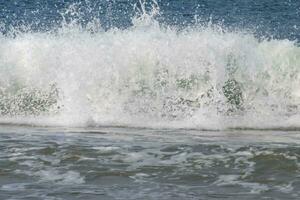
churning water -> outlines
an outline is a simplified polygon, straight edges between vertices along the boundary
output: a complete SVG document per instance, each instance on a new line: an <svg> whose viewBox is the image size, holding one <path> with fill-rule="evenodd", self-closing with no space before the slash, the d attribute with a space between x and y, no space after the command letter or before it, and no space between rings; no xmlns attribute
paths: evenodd
<svg viewBox="0 0 300 200"><path fill-rule="evenodd" d="M0 199L224 199L255 199L259 198L274 199L299 198L300 180L299 164L300 154L299 141L300 115L300 47L298 42L300 21L300 3L296 1L203 1L57 1L38 0L34 1L0 1L0 122L2 126L0 137Z"/></svg>

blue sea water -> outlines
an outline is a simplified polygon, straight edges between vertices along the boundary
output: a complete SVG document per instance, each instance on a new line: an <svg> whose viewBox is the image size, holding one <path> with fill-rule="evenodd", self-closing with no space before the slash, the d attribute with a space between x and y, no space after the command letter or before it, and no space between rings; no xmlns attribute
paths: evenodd
<svg viewBox="0 0 300 200"><path fill-rule="evenodd" d="M121 0L88 0L82 1L60 0L0 0L0 200L36 199L41 200L107 199L179 199L300 199L300 87L300 1L292 0L202 0L129 1Z"/></svg>
<svg viewBox="0 0 300 200"><path fill-rule="evenodd" d="M159 21L168 25L187 26L197 23L204 23L208 21L235 29L245 29L250 30L262 37L270 37L284 39L299 40L299 12L300 3L296 0L276 0L272 1L264 0L260 1L252 0L246 0L242 1L236 0L225 1L217 0L204 0L192 1L177 0L173 1L144 1L148 10L152 5L157 3L160 9L160 13L158 17ZM10 1L0 1L1 10L0 17L1 21L6 27L3 31L8 31L10 26L31 25L38 30L49 30L53 26L60 23L62 19L62 15L68 9L70 5L78 4L82 13L82 24L90 19L96 17L100 19L105 28L125 28L132 25L131 20L136 13L135 7L139 7L140 2L136 0L115 0L99 1L95 0L83 1L68 0L60 1L40 0L34 1L16 0Z"/></svg>

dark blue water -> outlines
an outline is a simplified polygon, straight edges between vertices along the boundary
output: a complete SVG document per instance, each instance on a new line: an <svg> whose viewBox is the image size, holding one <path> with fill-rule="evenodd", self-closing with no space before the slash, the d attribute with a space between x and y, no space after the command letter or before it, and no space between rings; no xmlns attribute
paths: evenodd
<svg viewBox="0 0 300 200"><path fill-rule="evenodd" d="M182 0L164 1L159 0L157 3L160 9L160 14L155 18L162 23L179 27L184 27L208 22L232 29L244 30L253 32L259 37L299 40L300 36L299 30L300 24L300 2L296 0L276 0L272 1L268 0L225 0L197 0L186 1ZM7 32L13 27L18 27L22 25L29 26L31 30L50 30L62 22L62 14L71 20L77 17L80 18L80 23L85 24L90 20L95 18L100 19L103 27L107 29L112 28L125 28L130 26L132 17L136 15L140 4L138 0L103 0L97 1L93 0L87 1L63 0L65 1L53 0L39 0L35 1L23 0L16 0L8 1L2 0L0 3L0 20L4 26L1 32ZM81 16L68 15L64 13L70 6L75 4ZM146 8L150 11L151 5L156 4L151 1L146 1Z"/></svg>

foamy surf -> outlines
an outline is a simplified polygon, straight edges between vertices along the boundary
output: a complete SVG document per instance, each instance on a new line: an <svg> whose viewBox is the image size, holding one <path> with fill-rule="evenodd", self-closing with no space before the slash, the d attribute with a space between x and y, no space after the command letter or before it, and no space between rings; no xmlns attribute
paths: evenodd
<svg viewBox="0 0 300 200"><path fill-rule="evenodd" d="M77 1L41 0L31 1L1 1L0 9L0 199L39 199L43 200L106 199L192 200L199 199L299 199L300 175L299 72L300 54L298 42L291 39L298 38L299 12L300 1L244 1L232 0L230 4L224 1L167 1L129 0L103 1L95 0Z"/></svg>
<svg viewBox="0 0 300 200"><path fill-rule="evenodd" d="M31 31L18 31L0 36L0 74L1 80L0 123L46 126L73 126L77 127L94 126L118 126L188 128L211 129L216 130L232 128L267 129L300 128L299 119L300 88L299 68L300 50L296 42L285 40L267 40L256 38L253 34L242 31L230 31L215 25L198 25L182 29L161 24L154 18L159 12L155 5L149 15L142 5L139 16L132 19L133 25L126 29L101 29L101 22L94 20L83 26L76 20L68 22L64 19L60 25L47 32ZM67 12L76 12L72 9Z"/></svg>

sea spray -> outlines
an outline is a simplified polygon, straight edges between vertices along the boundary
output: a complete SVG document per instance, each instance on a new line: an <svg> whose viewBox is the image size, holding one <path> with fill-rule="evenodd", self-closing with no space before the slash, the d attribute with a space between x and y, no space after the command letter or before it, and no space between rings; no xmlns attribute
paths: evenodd
<svg viewBox="0 0 300 200"><path fill-rule="evenodd" d="M300 99L299 78L300 49L295 42L287 40L258 40L253 34L240 31L229 31L219 26L211 25L207 26L199 25L183 29L159 23L155 18L159 13L158 5L154 3L148 12L142 2L139 9L137 5L137 15L133 18L131 27L124 29L113 28L106 30L101 27L101 22L95 17L84 23L76 5L67 10L60 25L49 31L36 31L23 28L10 34L0 35L0 82L1 88L0 111L2 123L21 123L37 125L83 126L116 125L216 129L237 128L261 128L299 126L298 120Z"/></svg>

